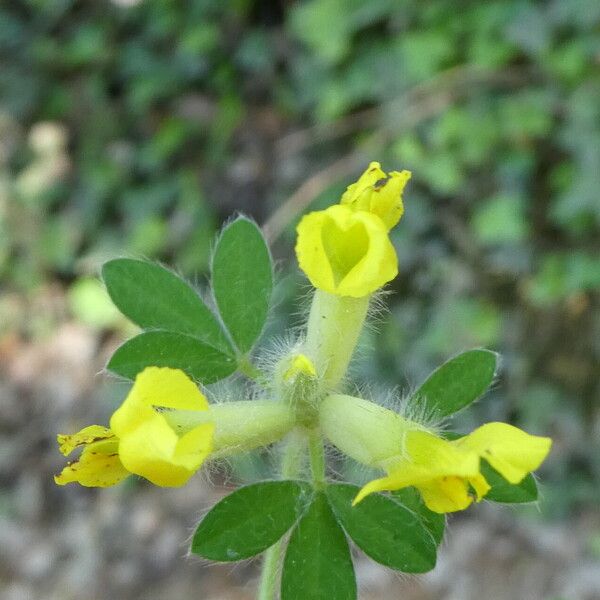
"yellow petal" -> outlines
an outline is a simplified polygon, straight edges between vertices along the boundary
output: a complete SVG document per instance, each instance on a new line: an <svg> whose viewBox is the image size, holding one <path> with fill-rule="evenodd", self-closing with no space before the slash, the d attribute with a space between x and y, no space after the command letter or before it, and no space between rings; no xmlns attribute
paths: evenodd
<svg viewBox="0 0 600 600"><path fill-rule="evenodd" d="M373 161L356 183L348 187L341 199L340 204L347 206L354 211L366 211L378 216L385 224L388 230L395 226L403 215L404 210L402 196L405 187L411 176L411 172L404 170L400 172L396 171L390 172L388 176L380 167L379 163Z"/></svg>
<svg viewBox="0 0 600 600"><path fill-rule="evenodd" d="M66 466L59 475L54 477L55 481L58 485L65 485L69 483L76 482L87 487L106 487L114 485L120 482L130 474L123 466L116 451L116 446L113 453L96 452L92 446L84 449L79 460L71 463Z"/></svg>
<svg viewBox="0 0 600 600"><path fill-rule="evenodd" d="M180 438L176 446L174 454L174 458L177 463L193 471L197 470L208 456L213 448L213 438L215 426L212 422L195 427Z"/></svg>
<svg viewBox="0 0 600 600"><path fill-rule="evenodd" d="M283 378L286 382L296 377L300 373L313 378L317 376L315 367L312 361L305 355L300 353L292 357L288 367L284 373Z"/></svg>
<svg viewBox="0 0 600 600"><path fill-rule="evenodd" d="M185 410L205 410L209 407L205 397L200 391L194 382L181 370L163 367L148 367L136 376L135 384L130 393L135 396L135 400L150 406L154 406Z"/></svg>
<svg viewBox="0 0 600 600"><path fill-rule="evenodd" d="M406 455L392 460L382 466L388 471L388 476L368 483L361 489L354 502L358 502L373 492L388 490L396 490L411 486L417 487L423 493L424 501L426 493L431 504L438 508L437 512L449 512L460 508L450 508L446 511L439 510L441 506L455 507L470 504L468 492L467 478L478 478L479 472L479 457L473 451L458 449L447 441L425 431L413 430L406 433Z"/></svg>
<svg viewBox="0 0 600 600"><path fill-rule="evenodd" d="M404 170L400 172L395 171L390 173L389 177L380 183L376 183L371 194L369 201L369 211L381 218L389 229L393 228L400 220L404 212L404 208L402 196L405 187L411 176L409 171Z"/></svg>
<svg viewBox="0 0 600 600"><path fill-rule="evenodd" d="M483 475L480 474L474 477L468 478L468 482L475 492L478 503L489 491L491 487Z"/></svg>
<svg viewBox="0 0 600 600"><path fill-rule="evenodd" d="M418 486L424 502L427 507L434 512L439 513L445 513L458 511L466 509L472 502L472 500L466 480L460 477L445 477L433 481L429 483Z"/></svg>
<svg viewBox="0 0 600 600"><path fill-rule="evenodd" d="M208 402L193 381L181 370L168 368L148 367L137 375L134 385L122 405L113 414L110 421L110 426L113 432L121 439L125 434L152 417L155 413L154 407L160 407L184 410L208 410Z"/></svg>
<svg viewBox="0 0 600 600"><path fill-rule="evenodd" d="M352 505L354 506L360 502L369 495L376 492L400 489L400 487L396 487L393 478L388 476L383 478L373 480L364 485L353 500Z"/></svg>
<svg viewBox="0 0 600 600"><path fill-rule="evenodd" d="M146 413L144 420L137 423L136 427L126 428L120 437L119 452L122 463L130 472L140 475L157 485L165 487L182 486L202 464L212 448L213 424L202 424L188 432L180 438L170 426L162 415L152 411L152 414Z"/></svg>
<svg viewBox="0 0 600 600"><path fill-rule="evenodd" d="M57 441L59 445L59 451L65 456L69 455L75 448L84 445L88 445L100 441L114 438L115 437L112 431L105 427L97 425L91 425L74 434L69 435L60 433L57 437Z"/></svg>
<svg viewBox="0 0 600 600"><path fill-rule="evenodd" d="M428 485L442 477L438 473L430 471L427 467L420 466L405 460L397 463L393 470L385 477L371 481L364 486L359 492L354 500L354 504L360 502L363 498L372 493L382 491L394 491L413 486L420 488Z"/></svg>
<svg viewBox="0 0 600 600"><path fill-rule="evenodd" d="M355 204L361 197L365 191L367 191L380 180L386 178L386 173L382 170L379 162L372 161L368 167L356 182L348 186L341 198L340 204L347 205Z"/></svg>
<svg viewBox="0 0 600 600"><path fill-rule="evenodd" d="M431 479L426 474L425 470L416 470L407 463L403 469L392 475L372 481L363 486L353 501L354 506L371 493L383 491L397 490L413 486L418 489L427 507L434 512L441 513L453 512L465 509L471 504L473 499L469 491L469 483L474 480L480 491L484 489L481 481L476 476L473 480L455 476L447 476Z"/></svg>
<svg viewBox="0 0 600 600"><path fill-rule="evenodd" d="M354 212L345 206L335 205L323 211L310 213L304 217L298 226L298 235L296 251L300 267L308 277L314 287L340 296L362 297L374 292L397 275L397 258L383 222L377 217L367 212Z"/></svg>
<svg viewBox="0 0 600 600"><path fill-rule="evenodd" d="M516 427L503 423L494 422L483 425L470 434L452 442L457 448L466 448L476 452L483 458L510 483L517 484L529 473L536 470L541 464L549 453L552 442L550 438L530 435Z"/></svg>
<svg viewBox="0 0 600 600"><path fill-rule="evenodd" d="M440 478L448 476L467 477L476 477L479 473L479 458L477 453L464 448L458 448L451 443L428 432L422 431L412 431L407 434L406 445L408 459L415 467L419 467L422 471L422 480Z"/></svg>
<svg viewBox="0 0 600 600"><path fill-rule="evenodd" d="M168 368L148 367L136 377L136 392L145 403L149 405L182 410L208 410L208 402L195 383L181 370Z"/></svg>
<svg viewBox="0 0 600 600"><path fill-rule="evenodd" d="M214 424L201 424L180 437L155 407L163 407L182 410L203 411L209 409L206 399L193 382L181 371L176 369L149 367L137 376L134 386L120 408L112 415L110 423L112 429L119 439L119 455L124 466L131 472L139 475L160 486L182 486L200 466L212 448Z"/></svg>

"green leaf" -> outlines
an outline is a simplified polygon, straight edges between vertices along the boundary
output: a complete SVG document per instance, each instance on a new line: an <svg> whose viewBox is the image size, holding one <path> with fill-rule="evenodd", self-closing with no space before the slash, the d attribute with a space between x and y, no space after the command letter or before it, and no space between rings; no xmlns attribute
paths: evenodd
<svg viewBox="0 0 600 600"><path fill-rule="evenodd" d="M392 492L391 498L400 503L420 519L422 523L429 531L433 537L438 546L443 538L446 518L443 514L436 513L428 509L425 505L418 491L413 487L410 487Z"/></svg>
<svg viewBox="0 0 600 600"><path fill-rule="evenodd" d="M240 351L245 352L249 351L259 336L266 321L272 289L272 270L270 253L260 230L256 224L244 217L240 217L224 228L218 240L212 262L212 285L216 303L223 321Z"/></svg>
<svg viewBox="0 0 600 600"><path fill-rule="evenodd" d="M480 470L491 487L484 499L501 503L526 503L536 501L538 496L537 484L532 474L528 474L519 484L512 484L507 481L494 469L484 460L481 460Z"/></svg>
<svg viewBox="0 0 600 600"><path fill-rule="evenodd" d="M121 312L140 327L147 329L162 329L194 336L227 352L232 353L231 346L217 320L193 288L172 272L154 263L130 259L116 259L105 263L102 270L102 276L111 299Z"/></svg>
<svg viewBox="0 0 600 600"><path fill-rule="evenodd" d="M237 561L257 555L276 543L293 525L304 507L304 496L309 490L308 486L299 482L291 481L267 481L243 487L232 493L215 505L198 526L192 541L191 551L211 560L224 561Z"/></svg>
<svg viewBox="0 0 600 600"><path fill-rule="evenodd" d="M497 354L485 349L475 349L463 353L449 360L433 372L415 393L413 397L417 402L424 405L426 414L430 413L438 417L443 417L455 413L480 397L488 388L492 382L496 372Z"/></svg>
<svg viewBox="0 0 600 600"><path fill-rule="evenodd" d="M235 359L230 356L194 337L179 333L163 331L150 331L139 334L127 341L117 349L108 363L107 368L114 373L133 380L138 373L148 366L168 367L180 369L196 380L206 384L215 382L226 377L235 371L236 367Z"/></svg>
<svg viewBox="0 0 600 600"><path fill-rule="evenodd" d="M283 567L281 587L281 600L355 600L357 596L356 584L353 566L347 541L344 533L338 524L324 494L319 492L314 498L308 510L292 533L288 546Z"/></svg>
<svg viewBox="0 0 600 600"><path fill-rule="evenodd" d="M363 552L379 563L397 570L412 573L422 573L434 568L436 561L436 541L429 529L419 516L392 498L379 494L372 494L354 507L350 504L360 489L356 486L347 484L334 484L327 487L327 495L338 519L348 534Z"/></svg>

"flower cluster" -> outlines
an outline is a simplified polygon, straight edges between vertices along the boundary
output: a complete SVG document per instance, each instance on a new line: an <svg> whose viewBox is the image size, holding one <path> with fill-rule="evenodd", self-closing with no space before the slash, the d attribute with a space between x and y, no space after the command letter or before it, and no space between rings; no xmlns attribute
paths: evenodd
<svg viewBox="0 0 600 600"><path fill-rule="evenodd" d="M73 435L60 435L57 440L64 456L81 447L80 459L68 464L56 478L58 484L77 482L85 486L110 486L133 474L139 475L160 486L183 486L207 459L272 444L294 431L307 432L308 439L326 440L353 459L386 474L362 487L355 499L356 504L373 493L415 486L429 510L440 513L462 510L485 497L491 488L483 471L489 466L511 484L518 484L544 461L552 445L549 438L533 436L505 423L489 423L464 436L449 440L426 424L414 421L368 400L343 394L346 373L368 310L370 296L397 275L397 256L388 234L404 213L402 194L411 174L407 171L384 173L374 161L357 181L348 187L337 205L305 215L299 224L296 251L299 265L316 289L304 336L293 352L280 357L271 373L260 379L265 399L211 404L189 376L179 369L150 367L139 373L129 394L110 420L110 428L92 425Z"/></svg>

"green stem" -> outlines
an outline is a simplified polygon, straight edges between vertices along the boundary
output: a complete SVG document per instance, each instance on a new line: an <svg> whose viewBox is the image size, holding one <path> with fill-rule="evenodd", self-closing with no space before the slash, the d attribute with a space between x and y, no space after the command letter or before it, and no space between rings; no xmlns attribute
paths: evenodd
<svg viewBox="0 0 600 600"><path fill-rule="evenodd" d="M257 600L274 600L277 596L277 590L278 572L285 546L284 538L283 538L268 549L265 554L258 591ZM289 433L283 453L281 463L281 474L283 479L292 479L298 477L302 468L302 464L306 449L306 435L301 430L297 429Z"/></svg>

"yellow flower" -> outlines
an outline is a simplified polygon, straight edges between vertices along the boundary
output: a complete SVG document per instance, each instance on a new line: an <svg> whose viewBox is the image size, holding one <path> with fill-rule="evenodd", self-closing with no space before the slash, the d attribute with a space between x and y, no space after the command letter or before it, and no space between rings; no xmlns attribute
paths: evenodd
<svg viewBox="0 0 600 600"><path fill-rule="evenodd" d="M425 427L390 410L363 399L341 394L331 394L321 403L319 417L321 429L326 437L342 451L359 462L386 471L388 476L368 482L354 500L355 505L372 492L401 489L412 485L419 490L427 507L435 512L443 513L466 509L474 499L481 500L491 488L481 472L482 458L510 483L517 484L527 475L537 469L549 453L552 441L548 438L530 435L515 427L502 423L487 423L470 434L453 441L446 440L436 435Z"/></svg>
<svg viewBox="0 0 600 600"><path fill-rule="evenodd" d="M359 502L370 493L386 490L396 490L411 486L419 490L427 507L438 514L466 509L475 498L478 502L486 495L490 487L484 476L480 473L480 460L484 459L511 484L518 484L531 472L535 471L545 459L550 450L551 438L532 436L513 426L503 423L494 422L483 425L468 435L453 441L444 440L426 431L414 430L406 432L404 456L389 459L383 467L389 472L387 477L371 481L361 489L354 502Z"/></svg>
<svg viewBox="0 0 600 600"><path fill-rule="evenodd" d="M165 487L184 485L201 465L212 450L214 423L203 423L180 435L157 409L170 409L192 411L208 411L208 402L191 379L180 370L167 368L149 367L137 376L133 387L123 404L112 416L110 422L111 429L119 439L119 455L123 466L131 472L142 476L157 485Z"/></svg>
<svg viewBox="0 0 600 600"><path fill-rule="evenodd" d="M149 367L137 376L133 387L120 408L112 416L109 429L96 425L88 426L75 435L58 435L59 450L66 456L76 448L84 446L79 460L69 463L55 479L60 486L74 481L86 486L104 487L117 484L131 473L139 475L160 486L179 486L184 484L202 464L212 449L214 426L212 422L198 424L181 433L167 421L166 415L173 410L190 411L194 414L209 409L206 399L193 382L180 370L165 368Z"/></svg>
<svg viewBox="0 0 600 600"><path fill-rule="evenodd" d="M323 211L313 212L303 217L297 229L298 234L296 252L300 267L308 277L314 287L339 296L363 297L373 292L397 276L397 257L388 236L387 229L382 220L376 215L363 211L354 212L346 206L334 205Z"/></svg>
<svg viewBox="0 0 600 600"><path fill-rule="evenodd" d="M389 230L395 226L403 215L404 210L402 196L403 191L411 176L410 171L404 170L400 172L392 171L387 175L382 169L379 162L371 162L368 168L355 183L351 184L341 198L340 204L345 205L355 211L366 211L379 216Z"/></svg>
<svg viewBox="0 0 600 600"><path fill-rule="evenodd" d="M105 487L117 484L130 474L123 466L119 458L118 449L119 441L111 430L98 425L91 425L72 435L57 435L60 452L67 457L76 448L83 446L83 450L78 460L67 464L59 475L54 477L56 484L63 485L73 482L77 482L86 487Z"/></svg>
<svg viewBox="0 0 600 600"><path fill-rule="evenodd" d="M301 374L310 378L316 378L317 375L315 367L311 360L306 355L299 353L288 358L286 366L287 367L283 375L284 381L291 381Z"/></svg>

